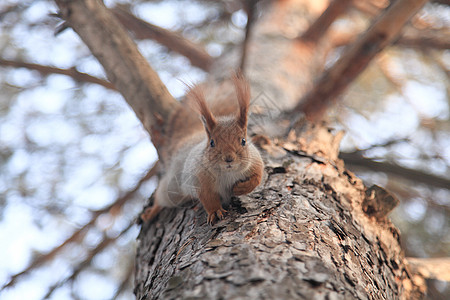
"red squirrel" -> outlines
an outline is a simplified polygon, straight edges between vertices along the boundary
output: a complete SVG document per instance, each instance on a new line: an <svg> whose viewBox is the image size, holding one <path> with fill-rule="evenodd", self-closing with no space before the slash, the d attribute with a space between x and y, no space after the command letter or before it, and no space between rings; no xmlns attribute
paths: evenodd
<svg viewBox="0 0 450 300"><path fill-rule="evenodd" d="M249 140L247 136L247 125L250 100L250 88L248 83L240 73L232 77L238 104L238 110L221 116L215 116L211 111L205 99L202 88L198 86L192 86L187 94L187 100L192 103L201 118L194 122L203 123L203 126L189 126L189 129L184 128L182 140L172 141L176 146L167 159L166 172L161 179L155 193L153 206L146 209L140 218L145 222L151 220L165 207L175 207L190 199L199 199L207 213L207 223L212 224L216 218L223 219L225 211L222 206L222 202L228 202L232 196L248 194L258 186L261 181L264 167L262 159L258 150ZM184 113L187 120L186 107L185 106ZM182 114L176 118L182 118Z"/></svg>

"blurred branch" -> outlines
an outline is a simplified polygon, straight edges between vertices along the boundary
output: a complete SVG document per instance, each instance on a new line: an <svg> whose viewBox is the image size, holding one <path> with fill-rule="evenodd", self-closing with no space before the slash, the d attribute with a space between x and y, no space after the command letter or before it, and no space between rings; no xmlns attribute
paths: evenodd
<svg viewBox="0 0 450 300"><path fill-rule="evenodd" d="M134 264L129 264L129 265L125 274L122 278L124 278L123 279L120 285L117 289L114 295L111 299L114 300L118 298L122 292L126 289L130 282L130 279L133 275L134 269Z"/></svg>
<svg viewBox="0 0 450 300"><path fill-rule="evenodd" d="M76 266L71 274L65 278L59 281L55 284L49 288L46 294L42 299L48 299L52 295L54 291L68 282L74 280L78 275L82 271L91 264L93 258L99 253L100 253L112 243L134 226L134 223L130 222L130 224L123 230L119 234L112 238L106 237L105 234L101 242L93 249L92 249L84 260Z"/></svg>
<svg viewBox="0 0 450 300"><path fill-rule="evenodd" d="M385 186L386 190L393 193L393 194L398 196L401 200L401 202L407 202L412 199L416 198L418 195L418 190L409 188L409 185L405 186L392 181L388 181ZM450 213L450 206L440 202L436 201L435 196L428 194L420 193L421 198L426 201L428 208L432 208L433 210L448 214Z"/></svg>
<svg viewBox="0 0 450 300"><path fill-rule="evenodd" d="M433 60L439 68L445 75L448 78L446 79L450 79L450 69L444 63L441 59L434 56L434 60ZM450 82L448 81L447 81L448 83Z"/></svg>
<svg viewBox="0 0 450 300"><path fill-rule="evenodd" d="M358 149L357 151L353 152L354 153L360 154L362 152L368 151L373 149L376 148L385 148L390 146L395 145L406 142L410 142L410 138L400 138L402 139L397 139L389 140L383 143L374 144L370 145L370 147L362 149Z"/></svg>
<svg viewBox="0 0 450 300"><path fill-rule="evenodd" d="M413 35L408 35L402 36L399 40L394 43L397 45L407 47L423 49L430 49L428 48L447 50L445 49L450 49L450 37L448 34L439 36L435 34L431 34L431 32L419 32Z"/></svg>
<svg viewBox="0 0 450 300"><path fill-rule="evenodd" d="M379 11L388 7L389 1L364 1L354 0L352 4L352 6L363 13L367 14L369 16L374 16L381 12Z"/></svg>
<svg viewBox="0 0 450 300"><path fill-rule="evenodd" d="M362 156L357 152L348 153L340 152L339 157L348 165L358 166L374 171L383 172L391 174L410 180L439 188L450 189L450 179L441 177L420 171L413 169L406 168L404 167L387 162L377 162Z"/></svg>
<svg viewBox="0 0 450 300"><path fill-rule="evenodd" d="M435 279L450 282L450 257L432 258L416 258L408 257L406 259L411 268L413 273L419 274L425 278L431 279Z"/></svg>
<svg viewBox="0 0 450 300"><path fill-rule="evenodd" d="M0 60L0 65L18 68L25 68L38 71L41 75L46 76L52 74L59 74L68 76L79 82L85 82L98 84L104 87L109 89L116 90L113 84L105 80L92 76L88 74L77 71L75 67L68 69L63 69L54 67L31 63L1 59Z"/></svg>
<svg viewBox="0 0 450 300"><path fill-rule="evenodd" d="M30 265L21 272L16 274L11 277L9 282L0 289L2 290L9 287L14 286L18 279L23 276L40 266L50 261L63 249L69 244L76 241L81 240L85 233L88 228L94 224L97 218L93 218L89 222L72 234L72 236L67 239L61 244L47 253L43 255L39 255L38 257L34 258Z"/></svg>
<svg viewBox="0 0 450 300"><path fill-rule="evenodd" d="M436 30L417 30L413 33L407 33L398 38L393 44L398 46L414 48L423 49L429 49L429 48L445 50L450 48L450 37L448 32L444 31ZM343 33L342 32L331 35L332 43L335 47L344 46L355 40L355 33Z"/></svg>
<svg viewBox="0 0 450 300"><path fill-rule="evenodd" d="M333 0L328 7L322 14L299 38L305 41L310 42L316 43L320 38L324 36L324 34L330 26L340 15L344 13L352 2L352 0Z"/></svg>
<svg viewBox="0 0 450 300"><path fill-rule="evenodd" d="M236 5L237 8L230 11L227 9L234 8L234 5L228 5L221 1L214 4L221 6L218 13L214 15L206 18L198 22L192 23L187 23L183 29L183 31L189 31L201 29L205 27L212 26L225 26L230 23L230 20L233 13L239 9L240 9L241 5ZM208 3L212 3L210 0Z"/></svg>
<svg viewBox="0 0 450 300"><path fill-rule="evenodd" d="M142 185L145 182L151 178L156 175L159 169L159 162L157 161L152 167L139 181L133 188L133 189L129 191L110 205L100 210L95 211L94 214L97 217L102 214L105 213L110 212L114 214L117 214L117 212L127 201L131 199L131 198L138 190Z"/></svg>
<svg viewBox="0 0 450 300"><path fill-rule="evenodd" d="M304 112L311 119L317 119L323 114L330 103L332 101L345 90L348 85L360 74L377 54L396 39L400 31L406 23L427 1L425 0L397 0L382 13L372 25L340 58L330 69L326 71L315 85L313 89L301 100L294 110L294 112Z"/></svg>
<svg viewBox="0 0 450 300"><path fill-rule="evenodd" d="M248 46L251 33L252 27L255 21L255 15L256 5L259 0L246 0L248 1L244 1L244 6L247 13L247 21L244 40L242 44L242 50L240 66L240 70L244 70L246 60L247 56Z"/></svg>
<svg viewBox="0 0 450 300"><path fill-rule="evenodd" d="M432 0L429 2L436 3L446 5L450 5L450 0Z"/></svg>
<svg viewBox="0 0 450 300"><path fill-rule="evenodd" d="M0 9L0 21L6 17L9 13L18 12L22 11L29 7L29 5L19 5L16 3L14 3L6 6L5 5L1 11Z"/></svg>
<svg viewBox="0 0 450 300"><path fill-rule="evenodd" d="M155 164L139 181L135 186L121 197L117 199L110 205L100 210L94 211L89 222L72 234L69 238L46 254L35 257L29 266L19 273L16 274L11 277L9 282L0 289L0 291L15 284L19 278L47 262L51 260L69 244L80 240L89 228L94 225L99 216L105 213L110 213L115 216L121 208L137 191L143 184L157 173L159 163L157 161Z"/></svg>
<svg viewBox="0 0 450 300"><path fill-rule="evenodd" d="M164 129L167 121L174 110L179 104L169 92L157 74L142 55L128 33L117 20L111 11L106 8L101 0L82 0L76 1L54 0L60 9L59 14L66 22L80 37L103 67L110 81L122 95L134 111L144 127L150 134L153 143L159 152L165 141Z"/></svg>
<svg viewBox="0 0 450 300"><path fill-rule="evenodd" d="M392 72L390 66L391 58L387 55L383 55L379 57L378 56L377 63L379 68L381 72L389 83L394 87L396 88L399 93L403 94L402 89L402 88L404 84L404 80L399 78L390 73Z"/></svg>
<svg viewBox="0 0 450 300"><path fill-rule="evenodd" d="M113 7L111 10L123 26L132 32L137 39L152 39L171 50L176 52L184 56L190 60L191 64L200 68L208 72L213 63L213 59L202 46L195 44L182 36L181 34L162 28L144 21L138 18L124 9L119 7Z"/></svg>

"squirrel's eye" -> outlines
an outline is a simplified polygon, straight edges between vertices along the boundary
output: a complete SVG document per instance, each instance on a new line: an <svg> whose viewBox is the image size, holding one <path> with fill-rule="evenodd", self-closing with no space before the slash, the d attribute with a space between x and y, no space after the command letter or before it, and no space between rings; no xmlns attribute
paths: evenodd
<svg viewBox="0 0 450 300"><path fill-rule="evenodd" d="M210 145L211 147L215 147L215 143L213 139L210 140Z"/></svg>
<svg viewBox="0 0 450 300"><path fill-rule="evenodd" d="M241 143L242 146L245 146L246 142L245 138L242 138Z"/></svg>

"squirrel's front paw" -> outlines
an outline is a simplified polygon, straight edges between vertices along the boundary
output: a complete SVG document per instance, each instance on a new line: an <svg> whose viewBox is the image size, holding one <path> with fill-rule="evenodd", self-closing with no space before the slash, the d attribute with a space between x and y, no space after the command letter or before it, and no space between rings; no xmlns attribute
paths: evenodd
<svg viewBox="0 0 450 300"><path fill-rule="evenodd" d="M252 183L251 180L247 180L243 181L240 181L235 184L233 188L233 194L236 196L238 196L250 193L254 188L255 187Z"/></svg>
<svg viewBox="0 0 450 300"><path fill-rule="evenodd" d="M211 225L212 225L215 220L216 214L217 216L217 218L221 220L224 218L224 213L228 212L227 211L221 207L220 208L216 210L211 212L207 212L208 214L207 219L207 223Z"/></svg>

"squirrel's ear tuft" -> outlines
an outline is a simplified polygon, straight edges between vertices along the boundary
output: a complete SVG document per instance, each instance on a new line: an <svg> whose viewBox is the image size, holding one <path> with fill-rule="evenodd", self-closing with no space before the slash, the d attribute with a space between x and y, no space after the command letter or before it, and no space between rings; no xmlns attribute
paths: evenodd
<svg viewBox="0 0 450 300"><path fill-rule="evenodd" d="M204 124L206 131L209 137L217 122L214 116L211 112L206 103L205 97L202 88L199 86L192 86L188 85L189 90L186 96L191 105L197 110L201 117L202 123Z"/></svg>
<svg viewBox="0 0 450 300"><path fill-rule="evenodd" d="M247 81L244 77L241 71L239 71L231 77L234 85L239 106L238 122L242 129L246 129L247 127L248 112L250 103L250 87Z"/></svg>

